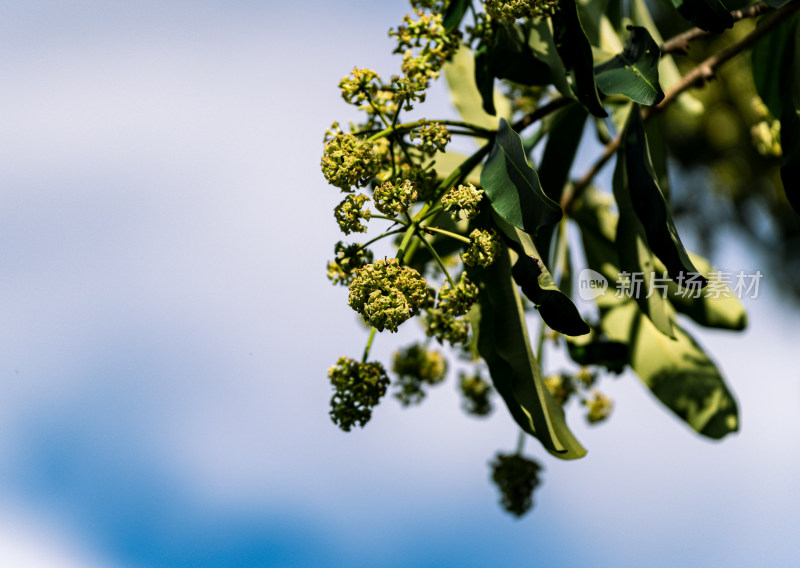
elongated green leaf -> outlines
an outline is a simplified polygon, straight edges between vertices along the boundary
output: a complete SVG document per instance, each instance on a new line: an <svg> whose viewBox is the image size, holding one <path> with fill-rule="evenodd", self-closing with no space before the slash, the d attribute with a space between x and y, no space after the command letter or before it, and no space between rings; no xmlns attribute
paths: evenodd
<svg viewBox="0 0 800 568"><path fill-rule="evenodd" d="M524 431L536 437L551 454L563 459L574 459L582 457L586 452L568 428L562 408L555 402L543 383L530 342L521 301L517 288L511 274L511 265L508 249L503 249L491 266L484 268L468 267L469 278L479 286L479 298L469 315L477 341L478 351L488 365L494 386L505 402L513 418Z"/></svg>
<svg viewBox="0 0 800 568"><path fill-rule="evenodd" d="M531 29L516 22L510 24L500 24L495 32L494 45L487 51L489 68L494 77L505 79L524 85L548 85L551 81L550 70L546 64L535 57L527 39Z"/></svg>
<svg viewBox="0 0 800 568"><path fill-rule="evenodd" d="M641 241L648 248L664 263L671 278L680 283L688 281L697 282L701 287L705 285L705 280L693 265L678 235L666 200L658 184L651 160L641 114L638 108L635 104L623 133L618 158L617 170L620 170L619 183L615 183L615 195L618 201L627 201L626 206L630 205L641 223L645 238ZM620 224L627 223L631 220L621 217ZM620 213L622 216L622 204L620 204ZM624 173L620 168L624 165Z"/></svg>
<svg viewBox="0 0 800 568"><path fill-rule="evenodd" d="M680 14L694 25L706 31L713 33L720 33L732 27L734 23L733 17L723 3L719 0L671 0L671 4L677 9Z"/></svg>
<svg viewBox="0 0 800 568"><path fill-rule="evenodd" d="M587 117L587 112L583 107L573 104L561 110L556 117L553 125L550 130L538 172L540 183L546 195L556 203L560 201L563 189L566 184L580 142Z"/></svg>
<svg viewBox="0 0 800 568"><path fill-rule="evenodd" d="M739 420L737 406L718 369L692 337L679 327L675 327L675 340L669 339L659 332L648 319L642 316L634 303L625 302L605 314L601 322L602 329L611 340L627 343L630 347L630 364L632 368L658 399L697 432L709 438L719 439L738 429Z"/></svg>
<svg viewBox="0 0 800 568"><path fill-rule="evenodd" d="M708 327L721 329L740 330L747 326L747 317L744 306L722 279L722 273L713 267L709 261L693 253L689 253L693 262L703 275L710 280L709 286L699 294L681 289L671 280L667 287L667 298L677 311L689 317L699 324ZM612 210L612 203L609 196L590 187L574 205L572 216L580 225L588 266L602 275L612 284L616 281L619 270L619 260L614 243L618 216ZM596 298L598 305L604 310L620 304L610 287L604 295ZM656 273L663 273L665 268L656 258L655 265ZM718 277L712 278L715 273Z"/></svg>
<svg viewBox="0 0 800 568"><path fill-rule="evenodd" d="M567 70L571 70L574 74L576 95L579 101L593 114L600 117L608 116L601 104L595 81L591 46L587 38L580 21L575 0L560 0L558 9L552 19L553 21L556 48Z"/></svg>
<svg viewBox="0 0 800 568"><path fill-rule="evenodd" d="M551 82L563 97L576 98L567 80L568 73L556 48L554 36L549 19L541 19L531 23L528 43L535 58L545 63L549 67Z"/></svg>
<svg viewBox="0 0 800 568"><path fill-rule="evenodd" d="M589 333L590 329L569 297L556 286L530 235L506 223L495 214L493 216L496 224L507 238L510 246L514 253L512 257L512 275L521 288L526 297L533 302L542 318L551 329L569 336L579 336Z"/></svg>
<svg viewBox="0 0 800 568"><path fill-rule="evenodd" d="M611 372L618 374L623 371L629 360L629 350L626 344L616 341L612 341L598 336L594 333L576 338L568 337L566 342L568 354L573 361L582 366L603 366Z"/></svg>
<svg viewBox="0 0 800 568"><path fill-rule="evenodd" d="M482 98L482 107L486 114L492 115L496 114L494 103L494 83L495 79L490 70L488 54L489 48L485 45L480 45L476 51L474 60L475 68L474 76L476 86Z"/></svg>
<svg viewBox="0 0 800 568"><path fill-rule="evenodd" d="M781 169L781 176L787 198L796 213L800 216L800 74L797 69L800 64L800 18L797 18L794 35L794 46L791 54L783 60L782 73L794 78L785 95L781 120L781 138L783 153L783 159Z"/></svg>
<svg viewBox="0 0 800 568"><path fill-rule="evenodd" d="M784 21L758 42L754 46L752 50L752 75L757 92L768 108L773 117L781 120L783 113L783 104L786 92L791 88L790 83L795 72L787 73L776 69L776 62L786 62L791 63L793 46L792 41L800 16L794 15Z"/></svg>
<svg viewBox="0 0 800 568"><path fill-rule="evenodd" d="M630 7L633 24L646 28L655 42L659 45L663 44L664 40L655 24L645 0L633 0ZM659 79L662 89L668 89L677 83L682 77L672 54L662 55L658 67ZM704 106L697 98L688 91L685 91L679 95L674 104L690 115L697 116L702 113Z"/></svg>
<svg viewBox="0 0 800 568"><path fill-rule="evenodd" d="M469 6L470 0L450 0L444 13L442 23L446 31L450 32L458 28Z"/></svg>
<svg viewBox="0 0 800 568"><path fill-rule="evenodd" d="M475 56L468 46L462 44L449 62L444 65L444 71L453 104L464 121L488 129L495 129L497 125L497 118L483 110L483 98L475 81ZM510 103L507 98L496 92L492 92L494 110L500 116L508 118L511 113Z"/></svg>
<svg viewBox="0 0 800 568"><path fill-rule="evenodd" d="M481 173L481 184L495 211L506 222L530 234L535 234L539 227L558 222L562 215L561 207L545 195L542 189L536 172L528 162L524 150L521 138L505 120L501 118L495 142Z"/></svg>
<svg viewBox="0 0 800 568"><path fill-rule="evenodd" d="M638 103L650 106L660 103L664 99L664 94L659 84L658 71L658 66L660 58L660 50L658 46L645 28L637 26L627 26L630 33L623 51L612 59L594 68L598 88L607 95L621 94Z"/></svg>

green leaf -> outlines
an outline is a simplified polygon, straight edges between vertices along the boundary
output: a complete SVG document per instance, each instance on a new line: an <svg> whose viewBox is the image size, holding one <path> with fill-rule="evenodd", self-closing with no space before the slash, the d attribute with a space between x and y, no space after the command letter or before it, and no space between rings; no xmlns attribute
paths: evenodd
<svg viewBox="0 0 800 568"><path fill-rule="evenodd" d="M783 65L782 74L793 78L793 82L784 94L783 111L781 118L781 141L783 153L783 159L781 169L781 177L787 198L796 213L800 216L800 171L800 74L797 70L797 66L800 65L800 17L797 17L795 27L793 52L782 60Z"/></svg>
<svg viewBox="0 0 800 568"><path fill-rule="evenodd" d="M490 71L488 55L488 47L481 45L475 53L474 63L475 67L474 76L476 86L482 98L482 107L486 114L492 115L496 114L494 103L494 77Z"/></svg>
<svg viewBox="0 0 800 568"><path fill-rule="evenodd" d="M506 120L501 118L494 144L481 173L481 184L494 209L504 221L530 234L535 234L540 227L558 222L562 215L561 207L544 194L536 172L527 160L521 138L509 125Z"/></svg>
<svg viewBox="0 0 800 568"><path fill-rule="evenodd" d="M563 189L566 184L582 135L587 117L587 111L581 106L573 104L558 112L553 125L550 129L538 173L539 180L546 195L556 203L560 201Z"/></svg>
<svg viewBox="0 0 800 568"><path fill-rule="evenodd" d="M576 97L593 114L600 117L608 116L600 101L594 76L592 52L591 47L580 21L575 0L560 0L558 9L552 18L553 22L556 48L567 70L574 72Z"/></svg>
<svg viewBox="0 0 800 568"><path fill-rule="evenodd" d="M793 46L792 41L800 16L796 14L780 24L763 38L755 44L752 50L752 75L757 92L768 108L773 117L781 119L783 112L784 95L791 87L790 82L795 73L791 66L787 67L791 72L779 72L776 68L776 62L784 62L791 63Z"/></svg>
<svg viewBox="0 0 800 568"><path fill-rule="evenodd" d="M562 96L570 98L575 98L567 79L568 73L556 48L553 32L549 19L539 19L531 23L528 43L535 58L543 62L548 66L552 83Z"/></svg>
<svg viewBox="0 0 800 568"><path fill-rule="evenodd" d="M646 28L655 42L660 46L665 42L651 16L645 0L633 0L630 7L633 24ZM682 77L672 54L662 55L658 65L659 81L663 89L668 89L677 83ZM687 90L679 95L674 104L692 116L699 116L703 110L703 104Z"/></svg>
<svg viewBox="0 0 800 568"><path fill-rule="evenodd" d="M713 33L720 33L727 29L733 27L734 21L730 13L723 3L719 0L671 0L671 4L677 9L680 14L694 25L706 31Z"/></svg>
<svg viewBox="0 0 800 568"><path fill-rule="evenodd" d="M720 372L703 350L688 333L676 326L674 340L668 338L658 331L648 319L642 316L634 303L627 302L607 312L601 322L601 327L611 340L628 344L630 348L630 364L632 368L658 399L697 432L712 439L718 439L738 430L739 423L737 405Z"/></svg>
<svg viewBox="0 0 800 568"><path fill-rule="evenodd" d="M568 336L578 336L588 334L590 329L569 297L556 286L550 273L544 263L530 235L506 223L495 214L493 216L496 224L509 240L509 245L512 250L512 275L521 288L526 297L533 302L546 324L552 329Z"/></svg>
<svg viewBox="0 0 800 568"><path fill-rule="evenodd" d="M444 71L453 104L464 121L486 129L494 130L497 125L497 118L485 111L483 107L483 97L475 81L475 56L468 46L462 44L450 60L444 66ZM509 117L511 113L510 102L496 91L492 91L493 103L493 108L499 116Z"/></svg>
<svg viewBox="0 0 800 568"><path fill-rule="evenodd" d="M595 67L595 76L599 89L607 95L621 94L638 103L650 106L660 103L664 98L664 94L659 84L658 73L658 67L660 56L660 51L659 47L645 28L637 26L627 26L630 33L623 52L607 62Z"/></svg>
<svg viewBox="0 0 800 568"><path fill-rule="evenodd" d="M530 28L519 23L515 22L511 24L502 24L497 27L493 46L487 51L489 70L494 77L525 85L535 85L542 86L550 84L551 80L549 67L543 62L536 58L528 42Z"/></svg>
<svg viewBox="0 0 800 568"><path fill-rule="evenodd" d="M576 363L583 366L602 366L611 372L618 374L623 371L629 360L629 350L627 344L602 338L593 333L579 338L567 338L566 344L568 353L571 359Z"/></svg>
<svg viewBox="0 0 800 568"><path fill-rule="evenodd" d="M442 23L446 31L450 32L458 28L470 4L470 0L450 0L444 13Z"/></svg>
<svg viewBox="0 0 800 568"><path fill-rule="evenodd" d="M650 156L640 110L635 104L623 133L618 157L615 188L614 192L620 207L620 224L634 222L627 217L623 220L623 200L626 209L632 209L639 221L645 237L642 241L645 247L649 248L664 263L671 278L680 283L691 278L703 287L706 279L700 275L692 263L677 233L668 204L658 184Z"/></svg>
<svg viewBox="0 0 800 568"><path fill-rule="evenodd" d="M580 226L588 267L602 274L611 284L615 282L619 273L619 260L614 243L618 218L617 214L612 211L612 202L608 195L590 186L573 206L572 215ZM673 281L667 285L667 298L677 311L693 319L696 323L708 327L721 329L740 330L746 328L747 316L744 307L729 288L712 282L713 286L708 286L699 296L683 293ZM707 279L718 272L709 261L693 253L689 253L694 264ZM619 305L620 301L608 291L605 295L597 298L598 304L603 310ZM655 265L656 272L663 272L664 266L656 258Z"/></svg>
<svg viewBox="0 0 800 568"><path fill-rule="evenodd" d="M585 455L586 451L577 440L567 426L563 410L553 399L542 381L538 365L532 350L520 296L511 274L511 265L508 250L503 249L493 264L486 268L468 267L468 276L479 288L479 299L470 312L469 318L477 338L478 351L488 365L494 386L505 402L513 418L524 431L536 437L551 454L563 459L576 459Z"/></svg>

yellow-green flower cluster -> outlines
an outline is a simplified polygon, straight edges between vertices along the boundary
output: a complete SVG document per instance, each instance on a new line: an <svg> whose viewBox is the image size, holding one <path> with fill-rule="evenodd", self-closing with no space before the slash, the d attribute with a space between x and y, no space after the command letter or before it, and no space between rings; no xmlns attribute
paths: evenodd
<svg viewBox="0 0 800 568"><path fill-rule="evenodd" d="M380 158L374 144L367 140L348 134L336 134L326 143L321 161L322 172L328 182L346 192L351 192L355 186L365 186L378 172L380 168Z"/></svg>
<svg viewBox="0 0 800 568"><path fill-rule="evenodd" d="M420 143L416 148L424 153L432 155L439 151L444 151L451 138L450 134L446 127L442 124L437 122L427 122L421 127L410 132L410 136L411 140L419 139Z"/></svg>
<svg viewBox="0 0 800 568"><path fill-rule="evenodd" d="M476 266L487 267L493 263L496 255L500 250L500 243L497 234L493 229L485 230L474 229L469 236L470 243L467 249L461 256L463 262L470 266Z"/></svg>
<svg viewBox="0 0 800 568"><path fill-rule="evenodd" d="M781 128L780 121L774 119L772 120L762 120L751 127L751 134L753 143L757 150L762 156L769 157L782 157L781 134Z"/></svg>
<svg viewBox="0 0 800 568"><path fill-rule="evenodd" d="M460 280L456 285L455 289L451 288L450 283L446 281L439 291L437 304L437 308L441 309L445 313L458 317L466 314L477 299L478 295L478 288L462 273Z"/></svg>
<svg viewBox="0 0 800 568"><path fill-rule="evenodd" d="M347 103L359 106L370 101L377 93L380 87L380 79L377 73L369 69L360 69L355 66L351 74L341 79L338 86L342 91L342 97Z"/></svg>
<svg viewBox="0 0 800 568"><path fill-rule="evenodd" d="M490 397L492 390L491 385L478 374L472 375L461 373L459 377L459 388L463 398L462 403L462 408L468 413L477 416L485 416L492 412L492 407Z"/></svg>
<svg viewBox="0 0 800 568"><path fill-rule="evenodd" d="M349 305L361 315L367 323L380 331L387 329L394 333L400 324L417 314L423 302L428 298L428 288L425 279L414 269L400 265L396 258L376 261L357 270L349 288L350 292L348 301Z"/></svg>
<svg viewBox="0 0 800 568"><path fill-rule="evenodd" d="M335 246L335 256L334 260L327 263L327 276L334 284L345 285L349 285L353 279L353 274L355 270L373 262L373 253L360 244L356 243L350 245L346 245L340 240Z"/></svg>
<svg viewBox="0 0 800 568"><path fill-rule="evenodd" d="M398 28L390 31L390 36L397 38L397 46L394 52L403 54L402 70L408 80L426 89L430 80L437 78L444 63L458 48L459 43L457 35L447 33L442 24L442 15L434 13L428 14L420 10L415 10L416 20L407 14L404 18L403 23Z"/></svg>
<svg viewBox="0 0 800 568"><path fill-rule="evenodd" d="M475 218L479 212L480 203L484 193L483 189L478 189L470 183L466 185L461 184L452 188L442 196L441 201L445 211L450 213L453 220L459 220L460 218L471 219Z"/></svg>
<svg viewBox="0 0 800 568"><path fill-rule="evenodd" d="M433 386L440 383L444 380L447 369L447 364L445 359L439 351L430 351L420 344L414 344L407 348L394 353L393 370L398 376L398 380L395 384L401 389L395 395L404 406L421 402L425 395L423 385Z"/></svg>
<svg viewBox="0 0 800 568"><path fill-rule="evenodd" d="M369 197L363 194L349 194L334 210L334 216L341 230L346 234L353 232L367 232L367 226L360 223L361 219L368 221L371 217L371 213L369 209L362 210L364 203L369 200Z"/></svg>
<svg viewBox="0 0 800 568"><path fill-rule="evenodd" d="M589 423L593 424L601 422L609 417L613 409L613 401L607 396L597 391L593 391L591 399L584 399L581 403L587 407L587 411L586 418Z"/></svg>
<svg viewBox="0 0 800 568"><path fill-rule="evenodd" d="M486 12L493 18L499 21L507 23L511 23L520 18L548 17L554 14L558 4L557 0L484 0Z"/></svg>
<svg viewBox="0 0 800 568"><path fill-rule="evenodd" d="M426 309L423 321L424 329L427 336L436 338L441 345L446 340L452 345L462 344L467 343L469 336L469 322L464 318L459 318L438 308Z"/></svg>
<svg viewBox="0 0 800 568"><path fill-rule="evenodd" d="M332 421L345 431L350 431L354 425L364 426L371 418L372 408L376 406L385 394L389 384L389 380L382 365L378 362L362 363L348 357L340 357L335 365L328 370L328 376L335 391L330 401L331 407L330 414Z"/></svg>
<svg viewBox="0 0 800 568"><path fill-rule="evenodd" d="M533 505L533 494L540 481L538 477L541 467L538 463L519 454L506 454L498 453L494 462L490 463L492 470L492 479L497 486L501 493L501 504L506 511L518 517L524 515Z"/></svg>
<svg viewBox="0 0 800 568"><path fill-rule="evenodd" d="M411 180L406 179L402 181L398 180L396 185L390 181L386 181L374 190L373 197L376 209L385 215L391 217L395 217L399 214L406 213L411 205L417 200L418 194L414 184Z"/></svg>

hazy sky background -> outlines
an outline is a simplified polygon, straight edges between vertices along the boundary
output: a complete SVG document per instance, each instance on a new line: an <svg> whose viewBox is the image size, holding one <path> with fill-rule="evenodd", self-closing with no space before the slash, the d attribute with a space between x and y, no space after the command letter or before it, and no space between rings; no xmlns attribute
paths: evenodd
<svg viewBox="0 0 800 568"><path fill-rule="evenodd" d="M329 286L323 268L340 236L330 211L340 198L318 171L322 132L334 120L352 118L335 85L356 63L390 76L400 66L385 31L408 11L404 2L339 2L174 1L87 2L0 2L0 354L0 565L21 567L480 566L523 561L533 566L656 567L693 566L784 566L797 559L800 398L793 317L764 277L759 299L747 301L751 324L747 333L694 332L722 367L740 403L742 432L718 444L700 439L656 403L633 375L601 385L617 402L609 424L589 429L574 406L569 421L591 453L578 463L553 460L532 439L526 447L547 467L533 514L518 522L500 511L486 464L498 449L513 449L516 429L503 407L486 421L462 414L452 376L419 407L404 411L388 397L365 430L345 435L329 422L326 370L340 355L359 356L367 334L346 304L346 290ZM759 269L759 261L732 240L716 264L731 271ZM411 323L397 335L379 335L374 354L384 358L419 335ZM435 90L420 111L430 117L452 114L444 90Z"/></svg>

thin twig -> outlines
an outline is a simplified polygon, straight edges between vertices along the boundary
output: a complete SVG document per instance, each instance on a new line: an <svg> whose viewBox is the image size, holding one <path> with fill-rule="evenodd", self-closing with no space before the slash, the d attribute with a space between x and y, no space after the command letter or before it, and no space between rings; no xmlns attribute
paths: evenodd
<svg viewBox="0 0 800 568"><path fill-rule="evenodd" d="M709 33L697 27L693 27L686 31L675 36L664 42L661 48L662 56L671 53L675 52L687 54L690 46L690 42L704 36L709 35ZM743 19L756 17L773 9L764 2L758 2L743 9L731 11L731 15L735 23Z"/></svg>

